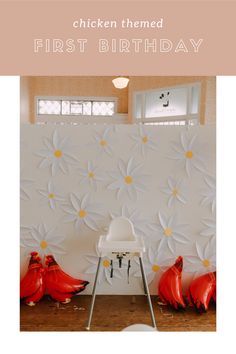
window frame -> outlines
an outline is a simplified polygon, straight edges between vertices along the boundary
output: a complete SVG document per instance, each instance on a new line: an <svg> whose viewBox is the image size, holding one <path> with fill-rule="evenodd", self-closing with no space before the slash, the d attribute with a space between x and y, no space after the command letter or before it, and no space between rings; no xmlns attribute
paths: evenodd
<svg viewBox="0 0 236 354"><path fill-rule="evenodd" d="M185 125L192 125L191 121L196 120L197 124L199 124L200 120L201 93L201 82L195 82L193 83L183 84L171 86L144 90L134 91L133 94L133 122L136 123L143 124L154 123L158 124L159 123L172 122L185 121ZM186 115L171 116L159 117L145 118L146 101L146 94L157 91L170 91L177 88L187 88L187 100ZM197 87L199 91L198 100L198 113L190 113L192 95L191 90L193 87ZM136 96L142 94L141 114L141 118L136 118Z"/></svg>

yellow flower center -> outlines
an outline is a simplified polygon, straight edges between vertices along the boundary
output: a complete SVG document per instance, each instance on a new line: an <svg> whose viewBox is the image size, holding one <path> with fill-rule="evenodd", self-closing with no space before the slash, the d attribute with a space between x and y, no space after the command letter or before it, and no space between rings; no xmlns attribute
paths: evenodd
<svg viewBox="0 0 236 354"><path fill-rule="evenodd" d="M124 179L126 184L132 184L133 180L132 176L128 176L130 175L127 176L126 175Z"/></svg>
<svg viewBox="0 0 236 354"><path fill-rule="evenodd" d="M192 159L193 155L193 151L189 150L187 152L186 150L185 156L186 158L191 159Z"/></svg>
<svg viewBox="0 0 236 354"><path fill-rule="evenodd" d="M178 192L178 191L175 187L172 191L172 194L175 198L177 196Z"/></svg>
<svg viewBox="0 0 236 354"><path fill-rule="evenodd" d="M49 193L48 196L49 199L53 199L55 197L54 193Z"/></svg>
<svg viewBox="0 0 236 354"><path fill-rule="evenodd" d="M88 175L89 178L94 178L95 176L93 172L89 172Z"/></svg>
<svg viewBox="0 0 236 354"><path fill-rule="evenodd" d="M152 271L154 272L158 272L160 270L160 266L156 264L155 263L152 267Z"/></svg>
<svg viewBox="0 0 236 354"><path fill-rule="evenodd" d="M110 265L110 261L106 259L105 259L102 264L103 264L103 267L108 268Z"/></svg>
<svg viewBox="0 0 236 354"><path fill-rule="evenodd" d="M78 212L78 216L81 218L84 218L87 214L86 210L82 209Z"/></svg>
<svg viewBox="0 0 236 354"><path fill-rule="evenodd" d="M202 262L202 263L204 267L209 267L210 265L210 261L208 259L204 259Z"/></svg>
<svg viewBox="0 0 236 354"><path fill-rule="evenodd" d="M57 158L61 158L62 154L62 151L60 150L55 150L54 152L54 156Z"/></svg>
<svg viewBox="0 0 236 354"><path fill-rule="evenodd" d="M44 240L42 240L40 244L40 246L42 249L46 249L48 247L48 243Z"/></svg>
<svg viewBox="0 0 236 354"><path fill-rule="evenodd" d="M172 235L172 229L171 228L167 228L165 229L164 230L164 235L168 237Z"/></svg>
<svg viewBox="0 0 236 354"><path fill-rule="evenodd" d="M149 137L145 136L142 138L142 141L145 145L148 141L148 138Z"/></svg>
<svg viewBox="0 0 236 354"><path fill-rule="evenodd" d="M101 140L100 143L101 146L103 147L107 145L107 141L105 140Z"/></svg>

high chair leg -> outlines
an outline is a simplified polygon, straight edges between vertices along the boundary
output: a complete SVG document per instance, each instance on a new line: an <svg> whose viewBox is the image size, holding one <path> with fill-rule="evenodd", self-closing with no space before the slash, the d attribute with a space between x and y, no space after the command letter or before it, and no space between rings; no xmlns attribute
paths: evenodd
<svg viewBox="0 0 236 354"><path fill-rule="evenodd" d="M88 323L86 329L86 330L90 330L90 327L93 313L94 303L95 303L96 291L98 277L101 263L101 257L99 257L97 269L95 278L94 287L93 285L92 299L90 309Z"/></svg>
<svg viewBox="0 0 236 354"><path fill-rule="evenodd" d="M152 304L149 290L147 282L146 275L144 270L142 258L140 256L139 258L140 266L142 277L144 287L144 291L147 296L149 306L152 322L153 327L156 328L156 323L154 314Z"/></svg>

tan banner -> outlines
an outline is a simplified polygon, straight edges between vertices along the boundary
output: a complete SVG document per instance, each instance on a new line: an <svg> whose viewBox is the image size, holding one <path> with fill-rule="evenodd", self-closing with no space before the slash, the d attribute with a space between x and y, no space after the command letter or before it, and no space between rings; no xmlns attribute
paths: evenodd
<svg viewBox="0 0 236 354"><path fill-rule="evenodd" d="M0 2L0 18L1 74L32 75L120 75L124 74L135 75L214 75L227 74L231 75L236 73L235 23L236 3L232 1L187 2L133 1L128 2L114 1L107 2L55 1L24 1Z"/></svg>

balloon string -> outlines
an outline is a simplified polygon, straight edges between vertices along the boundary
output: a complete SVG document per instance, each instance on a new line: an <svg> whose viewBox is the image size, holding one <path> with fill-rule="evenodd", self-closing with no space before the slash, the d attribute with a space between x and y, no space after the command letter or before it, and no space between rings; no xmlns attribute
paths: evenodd
<svg viewBox="0 0 236 354"><path fill-rule="evenodd" d="M128 283L129 285L129 276L131 264L129 259L128 261L127 275Z"/></svg>
<svg viewBox="0 0 236 354"><path fill-rule="evenodd" d="M110 261L111 270L110 274L110 278L113 278L113 260Z"/></svg>

